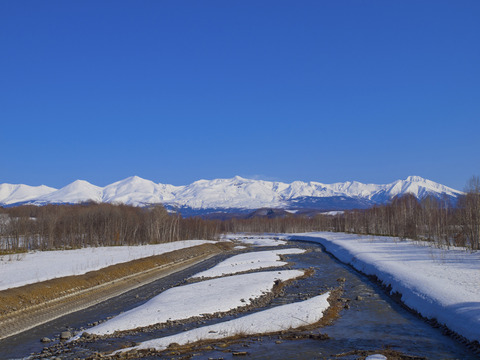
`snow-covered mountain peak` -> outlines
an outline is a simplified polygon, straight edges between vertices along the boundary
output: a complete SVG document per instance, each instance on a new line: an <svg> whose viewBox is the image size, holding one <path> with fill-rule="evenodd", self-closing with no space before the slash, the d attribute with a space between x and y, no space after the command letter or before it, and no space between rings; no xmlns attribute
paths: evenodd
<svg viewBox="0 0 480 360"><path fill-rule="evenodd" d="M224 184L233 184L237 185L248 184L254 182L258 181L257 180L247 179L239 176L235 176L231 178L221 179L207 180L207 182L212 182Z"/></svg>
<svg viewBox="0 0 480 360"><path fill-rule="evenodd" d="M252 180L242 178L238 176L231 178L227 178L207 180L205 179L198 180L187 186L186 187L194 189L195 188L200 189L211 188L228 187L233 186L238 187L248 185Z"/></svg>
<svg viewBox="0 0 480 360"><path fill-rule="evenodd" d="M410 182L426 182L427 180L422 177L418 176L408 176L405 180L405 181Z"/></svg>
<svg viewBox="0 0 480 360"><path fill-rule="evenodd" d="M146 179L144 179L136 175L134 175L121 180L107 186L115 185L116 186L127 186L131 185L136 186L141 186L145 184L149 184L154 182L151 181Z"/></svg>
<svg viewBox="0 0 480 360"><path fill-rule="evenodd" d="M128 177L124 179L117 181L120 183L131 183L140 182L144 179L136 175L134 175L129 177Z"/></svg>
<svg viewBox="0 0 480 360"><path fill-rule="evenodd" d="M85 180L82 180L78 179L80 180L76 180L64 187L63 189L81 189L93 187L98 188L98 187L92 184Z"/></svg>
<svg viewBox="0 0 480 360"><path fill-rule="evenodd" d="M0 185L0 204L4 204L6 205L25 202L30 201L39 197L53 192L57 190L57 189L43 185L37 186L32 186L20 184L9 184L5 183Z"/></svg>
<svg viewBox="0 0 480 360"><path fill-rule="evenodd" d="M381 186L382 188L373 195L371 199L379 203L383 203L397 196L401 196L407 194L411 194L420 199L422 199L428 196L433 196L438 198L449 197L455 198L463 194L462 192L418 176L410 176L403 180L398 180L392 183Z"/></svg>
<svg viewBox="0 0 480 360"><path fill-rule="evenodd" d="M408 184L408 188L413 188L416 186L423 189L428 192L444 193L448 195L459 195L464 193L446 186L418 176L409 176L404 182Z"/></svg>
<svg viewBox="0 0 480 360"><path fill-rule="evenodd" d="M237 175L235 176L230 180L237 182L249 182L250 180L251 179L246 179L240 176Z"/></svg>
<svg viewBox="0 0 480 360"><path fill-rule="evenodd" d="M77 180L60 189L43 196L39 197L37 200L41 203L77 203L90 201L101 202L102 200L102 188L94 185L84 180Z"/></svg>
<svg viewBox="0 0 480 360"><path fill-rule="evenodd" d="M357 206L365 207L386 203L396 196L411 194L421 199L427 196L456 198L463 193L418 176L410 176L404 180L398 180L388 184L366 184L356 181L327 184L312 181L308 182L298 181L287 183L248 179L238 176L225 179L199 180L189 185L180 186L158 183L136 176L132 176L101 188L82 180L77 180L59 190L46 187L30 187L23 185L0 184L0 206L24 202L40 204L49 203L75 203L89 201L143 205L162 203L167 206L195 209L239 209L278 208L326 208L330 210L345 210L345 201L341 204L337 201L348 199L349 208Z"/></svg>
<svg viewBox="0 0 480 360"><path fill-rule="evenodd" d="M163 187L149 180L147 180L137 176L132 176L109 185L103 188L103 201L113 203L123 203L131 205L140 205L152 203L163 203L165 193L167 190Z"/></svg>

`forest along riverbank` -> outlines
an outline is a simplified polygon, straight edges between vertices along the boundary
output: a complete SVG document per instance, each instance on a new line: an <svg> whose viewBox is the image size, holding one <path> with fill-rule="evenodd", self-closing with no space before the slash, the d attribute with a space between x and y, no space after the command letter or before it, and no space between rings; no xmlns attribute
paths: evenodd
<svg viewBox="0 0 480 360"><path fill-rule="evenodd" d="M232 342L219 340L185 350L171 347L160 355L179 359L188 356L197 359L220 358L229 359L238 354L247 354L256 359L292 359L332 358L355 359L362 355L381 353L405 354L411 358L474 359L478 358L464 346L446 336L403 308L383 293L381 289L366 278L323 252L317 244L295 242L275 248L300 248L308 251L301 253L284 255L291 269L314 269L310 275L286 285L278 295L271 298L267 303L240 311L229 313L225 316L209 316L170 323L166 326L152 327L106 337L92 337L85 341L66 343L55 343L44 351L36 354L34 358L48 358L55 356L66 359L95 357L94 353L107 353L126 347L209 325L218 324L282 305L289 304L311 298L330 289L342 286L344 293L339 302L342 307L338 317L328 325L302 332L264 336L260 335L241 337ZM211 267L221 260L217 257L212 261L170 276L106 302L109 306L96 306L61 319L73 331L88 330L87 322L93 323L100 322L122 312L136 308L152 297L175 285L186 285L185 279ZM4 358L26 356L25 351L20 352L20 340L15 350L9 352ZM244 252L266 250L274 247L255 247L237 251ZM142 354L146 358L156 358L156 351ZM37 346L40 338L52 333L36 333ZM286 270L283 265L277 270ZM6 346L0 343L0 348ZM409 357L396 357L405 359Z"/></svg>

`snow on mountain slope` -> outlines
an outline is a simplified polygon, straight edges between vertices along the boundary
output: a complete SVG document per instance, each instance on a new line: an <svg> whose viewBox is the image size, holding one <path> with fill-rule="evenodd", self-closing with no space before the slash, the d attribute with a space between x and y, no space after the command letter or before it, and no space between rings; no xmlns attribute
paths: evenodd
<svg viewBox="0 0 480 360"><path fill-rule="evenodd" d="M348 181L343 183L336 183L328 185L334 192L338 193L352 197L370 198L372 194L376 192L381 190L384 185L370 184L365 184L355 181L352 182Z"/></svg>
<svg viewBox="0 0 480 360"><path fill-rule="evenodd" d="M440 197L444 196L451 197L457 197L463 193L456 190L418 176L410 176L403 180L398 180L390 184L384 185L382 187L379 191L374 192L369 198L378 203L383 203L396 196L407 194L411 194L420 199L422 199L430 195Z"/></svg>
<svg viewBox="0 0 480 360"><path fill-rule="evenodd" d="M351 182L329 184L325 184L317 182L311 182L307 183L299 181L295 181L287 187L283 193L284 197L289 199L308 196L311 197L323 197L342 196L368 198L373 192L380 190L382 185L368 184L363 184L355 181Z"/></svg>
<svg viewBox="0 0 480 360"><path fill-rule="evenodd" d="M0 204L4 204L7 205L11 204L24 202L32 200L44 195L51 193L58 190L44 185L38 186L30 186L21 184L17 185L4 183L5 184L0 184Z"/></svg>
<svg viewBox="0 0 480 360"><path fill-rule="evenodd" d="M230 179L200 180L195 182L190 185L184 187L175 193L175 203L193 208L248 208L253 209L266 206L275 207L280 207L286 205L277 189L281 188L286 184L257 180L253 180L245 179L238 176Z"/></svg>
<svg viewBox="0 0 480 360"><path fill-rule="evenodd" d="M40 197L34 200L39 203L77 203L89 201L102 202L102 188L91 184L89 182L82 180L77 180L64 187L49 194Z"/></svg>
<svg viewBox="0 0 480 360"><path fill-rule="evenodd" d="M445 186L426 179L422 178L418 176L410 176L405 180L400 180L396 182L401 184L401 190L397 193L390 192L390 196L397 195L407 193L413 194L417 197L421 198L428 194L429 192L444 193L447 195L455 195L461 193L458 191Z"/></svg>
<svg viewBox="0 0 480 360"><path fill-rule="evenodd" d="M324 184L316 182L310 182L294 181L285 188L282 192L282 196L287 199L295 198L303 196L319 197L334 196L338 195Z"/></svg>
<svg viewBox="0 0 480 360"><path fill-rule="evenodd" d="M321 207L328 203L337 205L342 202L352 204L360 203L364 207L384 203L397 196L409 193L420 199L430 195L440 198L444 196L455 198L463 193L418 176L411 176L404 180L398 180L389 184L364 184L357 181L329 184L296 181L290 184L279 182L245 179L237 176L230 179L200 180L185 186L177 186L155 183L137 176L133 176L101 188L79 179L59 190L46 187L35 188L24 185L0 184L0 203L5 205L26 201L38 204L49 203L77 203L85 201L120 203L139 206L160 203L175 207L198 209L236 209L285 208L299 206Z"/></svg>
<svg viewBox="0 0 480 360"><path fill-rule="evenodd" d="M137 176L133 176L106 186L103 190L103 201L110 203L120 203L138 206L138 205L160 203L170 202L174 200L173 192L178 188L171 185L157 184L149 180L143 179Z"/></svg>

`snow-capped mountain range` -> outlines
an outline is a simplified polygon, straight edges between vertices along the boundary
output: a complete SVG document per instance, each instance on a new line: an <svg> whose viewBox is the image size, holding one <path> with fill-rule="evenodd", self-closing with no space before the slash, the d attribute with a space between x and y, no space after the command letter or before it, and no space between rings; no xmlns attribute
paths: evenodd
<svg viewBox="0 0 480 360"><path fill-rule="evenodd" d="M455 200L462 192L417 176L410 176L406 179L383 185L361 183L357 181L329 184L296 181L290 184L286 183L247 179L236 176L230 179L199 180L189 185L177 186L159 183L133 176L101 188L83 180L77 180L60 189L43 186L0 184L0 206L11 206L25 204L42 205L52 203L77 203L90 201L110 203L119 203L138 206L145 206L153 204L162 204L168 208L177 208L185 214L204 213L217 211L248 210L263 208L339 210L355 208L365 208L390 201L393 197L405 194L412 194L420 199L430 196L438 198L446 197Z"/></svg>

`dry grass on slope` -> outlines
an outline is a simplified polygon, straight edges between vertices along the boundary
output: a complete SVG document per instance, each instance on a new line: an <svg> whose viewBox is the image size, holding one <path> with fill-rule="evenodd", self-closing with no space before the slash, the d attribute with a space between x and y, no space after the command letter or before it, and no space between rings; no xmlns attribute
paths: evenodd
<svg viewBox="0 0 480 360"><path fill-rule="evenodd" d="M10 313L26 309L37 306L62 297L67 297L70 295L109 283L126 277L130 277L160 268L164 268L179 262L193 258L217 254L231 249L232 245L228 243L218 243L216 244L206 244L170 252L164 254L136 260L130 262L113 265L99 270L90 272L83 275L62 277L38 283L0 291L0 317Z"/></svg>

